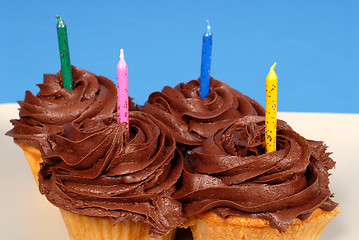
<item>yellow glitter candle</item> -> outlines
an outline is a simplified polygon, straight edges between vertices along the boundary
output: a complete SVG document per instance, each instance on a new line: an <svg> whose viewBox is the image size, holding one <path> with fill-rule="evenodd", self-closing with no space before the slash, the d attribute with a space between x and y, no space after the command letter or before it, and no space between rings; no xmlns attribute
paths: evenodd
<svg viewBox="0 0 359 240"><path fill-rule="evenodd" d="M277 76L274 70L275 66L276 66L276 62L275 62L270 69L270 70L266 78L266 98L265 121L265 142L266 152L271 152L276 151L276 139L277 117Z"/></svg>

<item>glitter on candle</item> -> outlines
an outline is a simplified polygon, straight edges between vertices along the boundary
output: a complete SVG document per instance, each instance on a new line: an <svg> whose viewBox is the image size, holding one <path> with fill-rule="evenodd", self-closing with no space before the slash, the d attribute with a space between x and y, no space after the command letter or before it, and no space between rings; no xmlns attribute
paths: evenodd
<svg viewBox="0 0 359 240"><path fill-rule="evenodd" d="M129 129L129 106L128 85L128 67L125 60L124 55L124 51L122 48L120 51L120 59L117 65L117 121L118 123L122 122L126 122L127 123L126 128Z"/></svg>
<svg viewBox="0 0 359 240"><path fill-rule="evenodd" d="M62 18L58 15L56 15L57 21L58 19L57 26L57 32L59 47L61 66L62 77L63 83L63 87L68 90L73 90L73 83L72 72L71 67L69 50L68 43L67 28Z"/></svg>
<svg viewBox="0 0 359 240"><path fill-rule="evenodd" d="M271 152L276 151L276 140L277 118L277 76L274 70L275 66L276 66L276 62L275 62L270 69L270 70L266 78L266 98L265 121L265 142L266 152Z"/></svg>
<svg viewBox="0 0 359 240"><path fill-rule="evenodd" d="M203 34L202 53L201 71L200 82L200 91L199 95L201 99L206 98L208 97L210 86L210 68L211 64L212 44L212 35L211 28L209 22L209 20L207 20L207 29L204 35Z"/></svg>

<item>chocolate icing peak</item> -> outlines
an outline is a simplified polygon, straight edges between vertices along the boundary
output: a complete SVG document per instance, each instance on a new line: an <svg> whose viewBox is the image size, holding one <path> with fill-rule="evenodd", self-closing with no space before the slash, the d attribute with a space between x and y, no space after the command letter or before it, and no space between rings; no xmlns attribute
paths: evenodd
<svg viewBox="0 0 359 240"><path fill-rule="evenodd" d="M172 133L159 121L147 113L130 111L130 124L129 133L126 129L125 123L117 124L115 113L111 118L97 119L87 119L80 123L66 124L62 133L50 134L45 141L40 141L43 163L39 174L40 192L45 194L48 200L56 206L83 215L98 217L111 217L117 222L129 220L148 224L151 229L151 236L159 236L180 225L185 221L182 205L170 196L176 189L176 184L181 175L183 167L183 158L180 152L176 150L175 142Z"/></svg>
<svg viewBox="0 0 359 240"><path fill-rule="evenodd" d="M47 134L58 133L62 131L64 125L77 121L81 121L87 118L102 118L111 116L116 110L116 86L112 81L104 77L95 75L85 70L72 66L72 70L74 85L74 89L70 91L62 87L62 76L61 72L54 74L44 74L44 83L38 84L40 91L36 96L29 91L26 92L24 101L19 101L20 109L20 120L10 120L15 127L6 134L14 137L16 143L38 147L38 138L45 137Z"/></svg>
<svg viewBox="0 0 359 240"><path fill-rule="evenodd" d="M101 76L96 76L89 72L73 66L72 67L74 82L74 90L70 91L62 87L62 76L60 72L55 75L49 74L44 74L44 84L37 84L40 88L39 92L35 97L31 92L27 91L25 96L25 100L19 102L21 108L20 113L20 117L30 117L42 123L47 124L61 125L72 122L76 119L80 120L95 116L101 116L110 114L114 111L116 104L116 95L111 98L111 93L116 92L116 85L110 80Z"/></svg>
<svg viewBox="0 0 359 240"><path fill-rule="evenodd" d="M110 80L104 77L95 75L85 70L72 66L72 70L74 85L74 90L67 90L62 87L62 76L61 72L54 74L44 74L44 83L38 84L40 91L36 96L29 91L26 91L24 101L19 101L20 108L19 119L10 121L15 127L6 134L13 137L15 142L21 145L29 145L38 148L38 138L46 138L47 134L60 133L63 129L64 125L76 122L81 122L87 118L100 119L111 117L116 110L117 92L115 84ZM137 108L129 97L130 110Z"/></svg>
<svg viewBox="0 0 359 240"><path fill-rule="evenodd" d="M220 140L221 144L220 144L227 153L231 155L235 155L243 157L251 155L255 155L257 156L263 153L264 147L265 147L264 136L265 127L264 122L256 124L251 122L247 125L239 125L241 124L233 125L229 125L229 127L223 130L222 129L222 133L215 136L221 136Z"/></svg>
<svg viewBox="0 0 359 240"><path fill-rule="evenodd" d="M249 115L264 115L264 109L258 103L247 96L242 94L236 90L231 88L223 82L211 78L210 90L208 98L201 99L199 96L199 80L193 80L187 83L180 83L174 89L167 86L163 88L162 92L155 92L150 95L142 110L151 114L166 124L173 132L177 142L191 146L201 145L205 139L224 127L232 121L241 117Z"/></svg>
<svg viewBox="0 0 359 240"><path fill-rule="evenodd" d="M266 219L270 222L271 226L284 231L294 218L298 217L304 219L308 217L312 211L319 207L329 211L333 210L338 205L330 200L331 194L328 187L329 181L329 175L328 170L334 166L334 162L326 151L326 146L321 142L307 140L298 134L283 121L278 120L277 127L277 151L265 154L264 147L264 117L256 116L247 116L233 122L213 136L205 140L202 146L195 148L187 154L182 186L173 196L184 204L186 213L191 217L203 211L210 210L222 217L233 216L253 217Z"/></svg>

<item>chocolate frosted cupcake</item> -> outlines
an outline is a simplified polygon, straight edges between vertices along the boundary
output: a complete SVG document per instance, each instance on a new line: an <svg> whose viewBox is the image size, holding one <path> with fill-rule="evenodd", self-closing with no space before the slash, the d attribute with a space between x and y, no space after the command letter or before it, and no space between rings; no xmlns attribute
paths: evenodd
<svg viewBox="0 0 359 240"><path fill-rule="evenodd" d="M194 149L187 155L181 189L173 196L184 204L185 211L191 218L185 226L190 226L195 239L317 239L328 223L337 213L337 204L331 200L332 195L329 189L329 175L328 170L334 167L334 162L326 151L326 146L321 142L307 140L291 129L284 121L278 120L277 133L277 151L265 154L265 117L251 116L235 121L205 141L202 146Z"/></svg>
<svg viewBox="0 0 359 240"><path fill-rule="evenodd" d="M201 99L199 96L199 80L193 80L187 83L181 83L174 88L167 86L163 88L162 92L155 92L150 95L142 110L151 114L167 125L172 131L177 142L190 147L201 145L205 139L218 131L234 120L249 115L264 115L265 111L261 105L247 96L230 87L226 84L220 81L211 78L210 90L208 98Z"/></svg>
<svg viewBox="0 0 359 240"><path fill-rule="evenodd" d="M39 170L39 163L42 161L38 149L39 140L46 139L47 135L61 132L65 124L82 121L87 118L91 118L96 119L111 116L116 110L116 85L110 80L104 77L95 75L85 70L72 66L72 70L74 85L74 90L70 91L62 87L62 76L61 72L54 74L44 74L44 84L38 84L40 91L36 96L28 90L26 92L24 101L19 101L20 109L19 115L20 119L10 121L15 127L6 134L12 136L17 144L23 149L25 154L32 169L35 178L37 181L37 174ZM129 106L134 108L133 104Z"/></svg>
<svg viewBox="0 0 359 240"><path fill-rule="evenodd" d="M170 196L176 191L176 182L180 178L183 167L183 157L176 149L176 143L171 132L159 121L144 112L131 111L129 121L129 131L125 128L125 123L118 124L115 117L100 119L86 119L79 123L66 124L62 133L48 135L47 141L40 141L40 148L43 160L39 174L40 190L52 204L60 208L62 214L69 232L71 239L116 239L120 236L124 239L153 239L150 237L159 237L159 239L173 239L175 229L186 221L181 204Z"/></svg>

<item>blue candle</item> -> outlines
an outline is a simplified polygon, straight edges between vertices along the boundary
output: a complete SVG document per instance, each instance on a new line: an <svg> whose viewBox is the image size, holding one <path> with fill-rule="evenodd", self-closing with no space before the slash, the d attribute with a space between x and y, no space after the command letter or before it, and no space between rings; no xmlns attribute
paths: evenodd
<svg viewBox="0 0 359 240"><path fill-rule="evenodd" d="M212 42L212 35L208 19L207 22L207 29L204 35L203 35L202 56L201 68L200 83L200 93L199 95L201 99L206 98L208 97L210 85L210 68L211 62Z"/></svg>

